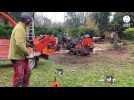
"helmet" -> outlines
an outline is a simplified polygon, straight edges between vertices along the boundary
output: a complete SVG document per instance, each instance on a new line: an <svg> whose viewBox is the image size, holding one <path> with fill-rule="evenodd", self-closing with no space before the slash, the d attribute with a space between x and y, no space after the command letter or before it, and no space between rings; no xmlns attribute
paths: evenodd
<svg viewBox="0 0 134 100"><path fill-rule="evenodd" d="M32 21L32 17L30 15L23 13L22 13L20 18L22 19L20 20L26 23L31 23Z"/></svg>
<svg viewBox="0 0 134 100"><path fill-rule="evenodd" d="M85 37L90 37L90 35L89 34L85 34Z"/></svg>

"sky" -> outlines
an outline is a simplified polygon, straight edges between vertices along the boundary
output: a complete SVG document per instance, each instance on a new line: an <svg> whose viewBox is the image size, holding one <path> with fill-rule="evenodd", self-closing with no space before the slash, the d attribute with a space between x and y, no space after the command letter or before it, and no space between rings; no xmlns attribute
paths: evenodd
<svg viewBox="0 0 134 100"><path fill-rule="evenodd" d="M59 22L61 23L64 22L64 12L37 12L39 15L42 14L48 18L49 20L50 18L52 22L60 23Z"/></svg>
<svg viewBox="0 0 134 100"><path fill-rule="evenodd" d="M110 22L114 20L114 16L115 12L112 12L110 18Z"/></svg>
<svg viewBox="0 0 134 100"><path fill-rule="evenodd" d="M43 15L42 14L52 21L53 22L60 23L58 22L63 23L64 21L64 13L66 12L35 12L39 14L39 15ZM115 13L116 12L112 12L112 16L110 16L110 21L114 20L113 19L113 16Z"/></svg>

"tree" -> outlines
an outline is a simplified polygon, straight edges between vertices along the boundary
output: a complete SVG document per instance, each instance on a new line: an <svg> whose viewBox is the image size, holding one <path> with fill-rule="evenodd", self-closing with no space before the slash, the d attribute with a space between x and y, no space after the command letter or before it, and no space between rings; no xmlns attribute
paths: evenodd
<svg viewBox="0 0 134 100"><path fill-rule="evenodd" d="M103 35L106 30L107 32L109 21L110 12L97 12L92 14L93 16L93 20L94 18L95 22L97 25L101 35Z"/></svg>
<svg viewBox="0 0 134 100"><path fill-rule="evenodd" d="M34 16L34 12L8 12L9 15L13 17L15 21L19 21L22 14L23 15L28 15L32 17Z"/></svg>
<svg viewBox="0 0 134 100"><path fill-rule="evenodd" d="M84 16L83 12L67 12L67 17L66 22L67 26L74 27L78 27L82 24L84 17Z"/></svg>
<svg viewBox="0 0 134 100"><path fill-rule="evenodd" d="M41 27L39 28L44 27L49 27L51 23L51 20L50 20L41 14L42 15L35 14L35 19L34 17L35 23L35 27Z"/></svg>
<svg viewBox="0 0 134 100"><path fill-rule="evenodd" d="M89 16L87 16L85 20L85 23L84 24L87 29L94 29L96 26L95 27L96 23L95 25L95 20L94 20Z"/></svg>
<svg viewBox="0 0 134 100"><path fill-rule="evenodd" d="M13 17L15 21L19 21L20 19L21 13L23 12L9 12L9 15Z"/></svg>
<svg viewBox="0 0 134 100"><path fill-rule="evenodd" d="M12 28L7 20L7 19L2 16L0 16L0 37L8 38L10 35L12 31ZM9 12L5 12L3 13L9 14Z"/></svg>
<svg viewBox="0 0 134 100"><path fill-rule="evenodd" d="M98 29L94 19L93 20L92 15L87 15L89 16L86 16L84 24L85 28L89 31L94 31L94 35L98 35L97 29L98 31Z"/></svg>
<svg viewBox="0 0 134 100"><path fill-rule="evenodd" d="M126 34L125 35L123 31L128 28L124 27L123 26L124 22L123 21L123 16L127 15L130 16L131 19L130 24L131 26L129 27L134 27L134 12L116 12L114 16L114 19L112 23L111 22L111 27L116 26L118 26L117 31L118 29L118 34L120 38L125 39L127 37Z"/></svg>
<svg viewBox="0 0 134 100"><path fill-rule="evenodd" d="M77 37L82 33L84 32L86 28L85 28L84 24L85 20L85 12L69 12L65 13L68 14L64 17L66 18L64 25L65 24L64 28L65 26L66 30L65 30L70 36L74 37Z"/></svg>
<svg viewBox="0 0 134 100"><path fill-rule="evenodd" d="M125 29L123 32L123 36L124 34L125 39L132 40L134 40L134 28L127 28L129 29Z"/></svg>

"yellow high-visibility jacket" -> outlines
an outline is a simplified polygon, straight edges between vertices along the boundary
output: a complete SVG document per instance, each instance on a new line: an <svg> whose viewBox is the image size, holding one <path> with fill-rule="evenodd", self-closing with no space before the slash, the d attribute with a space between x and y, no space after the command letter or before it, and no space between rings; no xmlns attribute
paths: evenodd
<svg viewBox="0 0 134 100"><path fill-rule="evenodd" d="M28 51L26 47L26 27L24 23L20 22L15 26L15 27L12 32L10 40L9 54L8 57L10 59L16 60L23 59L27 58L25 57L28 56Z"/></svg>

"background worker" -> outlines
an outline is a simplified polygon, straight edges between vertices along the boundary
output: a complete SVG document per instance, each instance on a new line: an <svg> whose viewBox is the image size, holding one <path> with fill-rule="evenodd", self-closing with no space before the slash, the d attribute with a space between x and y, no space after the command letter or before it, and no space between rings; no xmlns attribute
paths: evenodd
<svg viewBox="0 0 134 100"><path fill-rule="evenodd" d="M82 45L85 47L89 47L93 45L93 41L89 34L86 34L82 40Z"/></svg>

